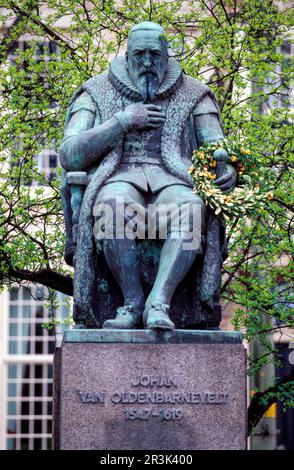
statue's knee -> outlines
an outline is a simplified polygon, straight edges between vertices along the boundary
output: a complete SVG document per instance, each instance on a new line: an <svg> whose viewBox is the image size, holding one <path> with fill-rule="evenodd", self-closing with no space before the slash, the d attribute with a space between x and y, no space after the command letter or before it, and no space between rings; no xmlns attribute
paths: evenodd
<svg viewBox="0 0 294 470"><path fill-rule="evenodd" d="M203 202L196 199L187 202L183 204L179 207L179 225L181 231L185 231L194 232L199 230L203 231L205 220L205 208Z"/></svg>
<svg viewBox="0 0 294 470"><path fill-rule="evenodd" d="M140 204L135 202L128 197L123 190L117 191L113 194L102 194L96 202L94 214L96 235L99 231L105 234L105 238L122 238L126 237L131 238L144 238L146 219L146 212L144 207Z"/></svg>

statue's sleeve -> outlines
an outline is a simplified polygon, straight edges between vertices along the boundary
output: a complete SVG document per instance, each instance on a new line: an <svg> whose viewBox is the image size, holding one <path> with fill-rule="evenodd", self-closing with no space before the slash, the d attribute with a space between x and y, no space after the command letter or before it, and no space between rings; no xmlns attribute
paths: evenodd
<svg viewBox="0 0 294 470"><path fill-rule="evenodd" d="M73 102L70 107L68 111L64 134L63 138L63 142L70 137L74 135L79 135L80 132L92 128L94 124L96 116L96 108L95 104L90 96L87 92L82 92Z"/></svg>
<svg viewBox="0 0 294 470"><path fill-rule="evenodd" d="M67 149L68 152L72 151L73 139L81 131L93 127L96 114L96 109L92 99L86 92L81 92L76 95L71 104L68 110L66 119L64 137L62 143L63 149ZM67 263L73 267L73 259L75 248L73 241L73 227L70 189L68 184L65 170L63 168L61 180L61 196L65 222L66 236L66 240L64 252L64 256ZM65 156L60 150L60 158L62 166L65 167Z"/></svg>
<svg viewBox="0 0 294 470"><path fill-rule="evenodd" d="M65 156L73 154L75 143L75 137L78 137L82 131L88 130L94 127L94 123L96 126L100 121L96 106L91 97L87 92L83 92L74 99L69 108L67 115L63 139L60 148L60 155L61 165L66 168L69 166Z"/></svg>
<svg viewBox="0 0 294 470"><path fill-rule="evenodd" d="M195 132L197 140L198 147L202 145L205 142L216 142L220 140L224 137L220 115L220 111L216 102L210 95L206 95L196 106L193 112L193 119Z"/></svg>

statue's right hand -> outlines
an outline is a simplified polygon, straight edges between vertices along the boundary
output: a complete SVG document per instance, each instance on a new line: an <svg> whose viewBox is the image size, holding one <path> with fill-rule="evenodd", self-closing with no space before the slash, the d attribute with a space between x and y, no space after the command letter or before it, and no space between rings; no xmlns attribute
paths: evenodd
<svg viewBox="0 0 294 470"><path fill-rule="evenodd" d="M138 129L142 129L148 127L157 127L164 123L165 119L165 115L162 111L162 107L151 104L139 104L132 104L127 106L125 110L121 112L116 115L124 128L127 131Z"/></svg>

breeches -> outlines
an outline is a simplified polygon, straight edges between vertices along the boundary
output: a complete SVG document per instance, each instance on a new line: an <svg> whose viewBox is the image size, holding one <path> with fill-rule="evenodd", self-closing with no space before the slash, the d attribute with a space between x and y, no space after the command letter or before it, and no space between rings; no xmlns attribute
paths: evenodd
<svg viewBox="0 0 294 470"><path fill-rule="evenodd" d="M164 239L168 236L176 237L180 234L184 238L188 239L196 235L201 239L201 235L205 233L205 206L201 198L192 192L192 188L184 185L176 184L167 187L155 193L141 191L131 184L126 182L114 182L104 185L97 196L94 207L94 234L97 239L110 238L123 238L125 237L143 239Z"/></svg>

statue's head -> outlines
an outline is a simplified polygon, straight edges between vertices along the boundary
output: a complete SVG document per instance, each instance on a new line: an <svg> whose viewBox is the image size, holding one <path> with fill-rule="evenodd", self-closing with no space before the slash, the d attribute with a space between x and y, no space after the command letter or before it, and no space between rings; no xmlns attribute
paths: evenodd
<svg viewBox="0 0 294 470"><path fill-rule="evenodd" d="M165 30L159 25L152 22L142 22L133 27L129 34L126 57L129 76L140 92L144 102L153 102L157 91L164 78L166 72L168 60L167 43L165 37Z"/></svg>

